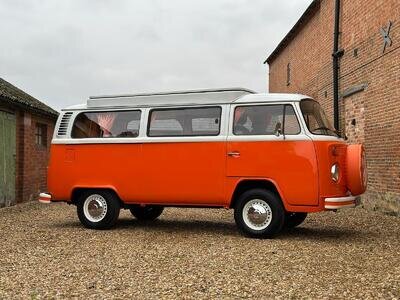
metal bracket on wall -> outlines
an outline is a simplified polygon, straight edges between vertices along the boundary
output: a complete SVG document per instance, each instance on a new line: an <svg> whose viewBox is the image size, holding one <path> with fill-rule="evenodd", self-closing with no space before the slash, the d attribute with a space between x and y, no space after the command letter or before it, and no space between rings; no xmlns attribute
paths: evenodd
<svg viewBox="0 0 400 300"><path fill-rule="evenodd" d="M392 26L392 22L390 20L387 27L388 28L382 27L380 30L380 32L384 40L383 49L382 48L382 53L385 53L386 47L389 46L389 48L392 44L392 39L390 37L390 31Z"/></svg>

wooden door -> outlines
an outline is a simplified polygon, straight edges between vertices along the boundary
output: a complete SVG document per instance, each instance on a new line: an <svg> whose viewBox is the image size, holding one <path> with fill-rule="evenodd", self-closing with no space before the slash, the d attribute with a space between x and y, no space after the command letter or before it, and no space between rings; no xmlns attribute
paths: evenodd
<svg viewBox="0 0 400 300"><path fill-rule="evenodd" d="M15 115L4 111L0 111L0 207L7 206L15 203L15 172L16 138L16 122Z"/></svg>

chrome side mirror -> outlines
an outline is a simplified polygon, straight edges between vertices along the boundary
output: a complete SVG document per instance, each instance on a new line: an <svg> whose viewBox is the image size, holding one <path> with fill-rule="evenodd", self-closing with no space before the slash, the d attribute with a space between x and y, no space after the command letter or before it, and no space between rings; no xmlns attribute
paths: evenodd
<svg viewBox="0 0 400 300"><path fill-rule="evenodd" d="M275 128L274 132L275 136L279 137L282 133L282 124L279 122L278 122L275 127Z"/></svg>

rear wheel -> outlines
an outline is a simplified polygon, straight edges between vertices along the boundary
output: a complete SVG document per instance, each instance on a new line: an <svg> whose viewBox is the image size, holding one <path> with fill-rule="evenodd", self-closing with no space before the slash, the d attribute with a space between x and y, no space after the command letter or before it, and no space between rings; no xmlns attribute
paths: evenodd
<svg viewBox="0 0 400 300"><path fill-rule="evenodd" d="M151 221L157 219L162 213L164 209L162 206L159 206L150 205L146 206L135 206L131 208L130 209L131 212L133 216L139 220L144 221Z"/></svg>
<svg viewBox="0 0 400 300"><path fill-rule="evenodd" d="M239 230L244 234L251 237L260 238L270 238L277 234L283 227L285 216L284 209L280 199L276 194L270 191L262 189L251 189L239 196L235 206L234 217Z"/></svg>
<svg viewBox="0 0 400 300"><path fill-rule="evenodd" d="M295 212L287 212L285 218L285 222L284 227L287 228L293 228L298 226L304 222L307 216L307 213Z"/></svg>
<svg viewBox="0 0 400 300"><path fill-rule="evenodd" d="M118 218L120 210L120 204L118 199L115 194L109 191L97 190L87 191L81 195L77 202L77 211L78 217L81 222L85 227L93 229L108 229L114 226Z"/></svg>

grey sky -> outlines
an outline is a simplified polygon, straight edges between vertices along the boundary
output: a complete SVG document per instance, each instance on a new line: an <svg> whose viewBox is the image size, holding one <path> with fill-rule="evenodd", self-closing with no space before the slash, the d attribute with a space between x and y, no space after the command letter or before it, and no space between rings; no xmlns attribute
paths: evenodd
<svg viewBox="0 0 400 300"><path fill-rule="evenodd" d="M211 0L196 1L172 0L124 0L0 0L0 76L46 103L57 109L73 104L84 102L89 95L177 90L185 89L242 86L262 92L267 90L267 67L261 63L294 24L312 0Z"/></svg>

